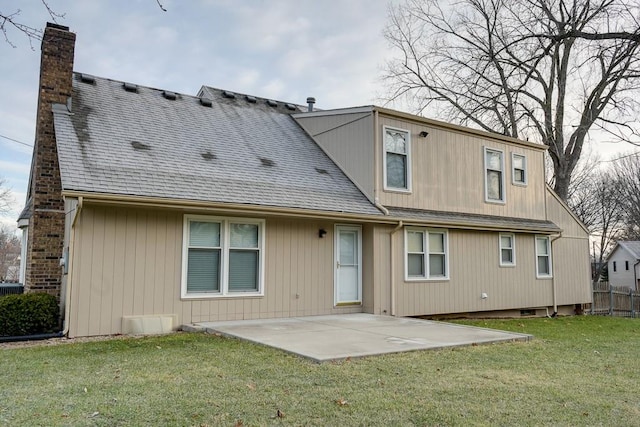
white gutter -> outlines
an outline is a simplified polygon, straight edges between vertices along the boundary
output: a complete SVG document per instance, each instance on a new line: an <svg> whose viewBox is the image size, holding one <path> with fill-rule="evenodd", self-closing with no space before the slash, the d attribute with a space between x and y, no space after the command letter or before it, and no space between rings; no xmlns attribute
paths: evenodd
<svg viewBox="0 0 640 427"><path fill-rule="evenodd" d="M70 304L72 285L74 251L75 247L74 243L75 239L75 227L80 213L83 207L83 197L79 196L75 212L70 229L69 243L68 266L67 281L64 298L65 304L65 312L62 336L67 336L70 326Z"/></svg>

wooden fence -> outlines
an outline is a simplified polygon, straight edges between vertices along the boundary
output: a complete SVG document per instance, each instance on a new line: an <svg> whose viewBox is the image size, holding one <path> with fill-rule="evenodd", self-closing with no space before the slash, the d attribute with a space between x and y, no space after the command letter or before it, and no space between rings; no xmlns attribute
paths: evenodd
<svg viewBox="0 0 640 427"><path fill-rule="evenodd" d="M640 317L640 292L631 289L627 287L618 287L612 286L607 282L598 282L593 284L592 290L593 294L591 309L591 314L596 315L606 315L624 317Z"/></svg>

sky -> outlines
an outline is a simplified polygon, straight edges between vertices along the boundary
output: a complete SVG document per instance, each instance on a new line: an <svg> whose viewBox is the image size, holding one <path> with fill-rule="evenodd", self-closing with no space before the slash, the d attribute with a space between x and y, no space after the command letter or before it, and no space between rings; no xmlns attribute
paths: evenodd
<svg viewBox="0 0 640 427"><path fill-rule="evenodd" d="M316 97L316 107L323 109L379 104L384 90L380 77L384 63L394 56L382 34L388 15L389 0L182 0L159 0L166 12L162 11L155 0L47 0L50 9L65 16L56 19L57 23L68 27L77 34L74 71L192 95L203 85L304 105L308 96ZM6 34L14 47L0 39L0 175L11 190L15 201L11 212L0 217L0 222L15 228L17 216L24 205L34 139L40 56L40 42L36 40L31 47L28 39L20 32L10 31ZM42 28L52 20L42 2L37 0L1 0L0 10L4 15L20 10L17 20L33 27ZM631 146L597 147L607 158L629 150ZM407 110L400 105L386 105L400 110Z"/></svg>

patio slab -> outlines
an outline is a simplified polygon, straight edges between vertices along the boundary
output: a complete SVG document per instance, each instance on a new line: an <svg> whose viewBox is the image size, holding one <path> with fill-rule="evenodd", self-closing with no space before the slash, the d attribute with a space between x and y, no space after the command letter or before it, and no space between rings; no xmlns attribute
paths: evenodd
<svg viewBox="0 0 640 427"><path fill-rule="evenodd" d="M281 349L313 360L320 363L329 361L391 353L503 342L528 341L533 337L529 335L434 321L358 313L354 314L300 317L289 318L210 322L197 323L197 326L211 333L218 333Z"/></svg>

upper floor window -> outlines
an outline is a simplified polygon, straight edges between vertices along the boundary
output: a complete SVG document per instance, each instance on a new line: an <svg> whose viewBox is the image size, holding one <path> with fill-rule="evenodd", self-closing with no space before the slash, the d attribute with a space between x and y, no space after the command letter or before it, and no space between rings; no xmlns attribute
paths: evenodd
<svg viewBox="0 0 640 427"><path fill-rule="evenodd" d="M264 221L258 220L187 215L184 224L182 297L200 297L246 295L263 295L262 281L264 237L263 239Z"/></svg>
<svg viewBox="0 0 640 427"><path fill-rule="evenodd" d="M414 227L416 228L406 228L405 233L405 268L407 280L424 279L448 279L448 234L446 230L436 230Z"/></svg>
<svg viewBox="0 0 640 427"><path fill-rule="evenodd" d="M520 185L527 185L527 172L526 157L523 155L513 153L512 156L512 180L513 184Z"/></svg>
<svg viewBox="0 0 640 427"><path fill-rule="evenodd" d="M504 179L504 154L502 151L484 147L485 179L485 200L489 202L505 203Z"/></svg>
<svg viewBox="0 0 640 427"><path fill-rule="evenodd" d="M616 272L617 272L617 265L616 261L613 261L613 271Z"/></svg>
<svg viewBox="0 0 640 427"><path fill-rule="evenodd" d="M548 236L536 236L535 240L536 258L536 274L538 278L547 278L552 276L551 249L550 241Z"/></svg>
<svg viewBox="0 0 640 427"><path fill-rule="evenodd" d="M514 234L508 234L504 233L499 235L500 259L500 266L516 266L515 255L515 238Z"/></svg>
<svg viewBox="0 0 640 427"><path fill-rule="evenodd" d="M410 191L411 187L410 154L410 133L404 130L386 127L384 129L384 185L385 189L405 191Z"/></svg>
<svg viewBox="0 0 640 427"><path fill-rule="evenodd" d="M629 261L627 261L629 260L625 261L625 270L627 270L628 272L629 268Z"/></svg>

